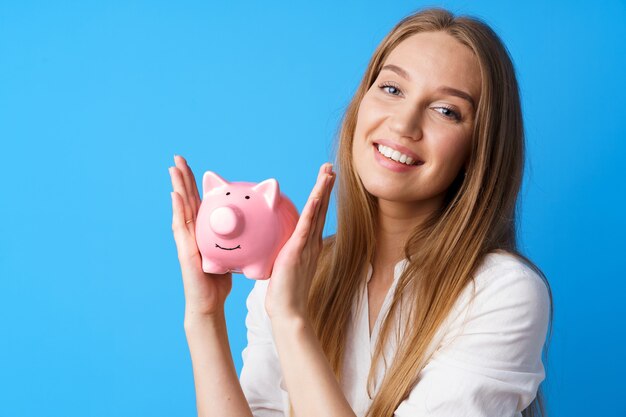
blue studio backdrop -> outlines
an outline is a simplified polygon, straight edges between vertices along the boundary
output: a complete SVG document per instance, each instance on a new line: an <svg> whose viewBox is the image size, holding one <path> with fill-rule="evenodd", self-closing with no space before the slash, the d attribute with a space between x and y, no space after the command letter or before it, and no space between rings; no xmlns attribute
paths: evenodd
<svg viewBox="0 0 626 417"><path fill-rule="evenodd" d="M522 250L544 270L552 287L555 314L543 388L551 416L625 416L623 376L626 372L625 339L621 318L626 316L624 273L624 163L626 136L623 111L626 92L626 5L625 1L587 2L418 1L378 2L368 1L320 2L13 1L1 0L0 5L0 143L2 187L0 209L0 417L61 416L193 416L196 412L192 370L183 327L184 301L182 282L171 227L170 179L168 173L175 152L187 158L198 179L208 169L234 181L259 181L273 176L301 211L321 163L330 159L339 122L377 44L402 17L424 6L439 6L480 17L495 28L508 47L518 71L526 125L528 156L521 203L520 239ZM254 282L236 274L226 313L232 352L238 373L242 366L241 352L246 344L245 300ZM332 204L324 234L333 233L336 222Z"/></svg>

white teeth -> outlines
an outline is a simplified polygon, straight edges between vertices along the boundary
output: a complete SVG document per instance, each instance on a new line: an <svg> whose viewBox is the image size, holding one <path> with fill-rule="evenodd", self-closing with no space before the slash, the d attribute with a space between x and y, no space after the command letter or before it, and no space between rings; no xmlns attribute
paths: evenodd
<svg viewBox="0 0 626 417"><path fill-rule="evenodd" d="M414 161L411 157L389 147L379 144L378 144L377 148L380 153L389 158L394 160L408 165L412 165Z"/></svg>

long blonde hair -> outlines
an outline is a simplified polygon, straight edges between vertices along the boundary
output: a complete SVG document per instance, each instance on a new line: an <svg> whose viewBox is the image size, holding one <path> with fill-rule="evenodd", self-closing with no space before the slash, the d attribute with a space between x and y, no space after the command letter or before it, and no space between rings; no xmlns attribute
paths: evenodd
<svg viewBox="0 0 626 417"><path fill-rule="evenodd" d="M368 417L390 417L418 382L418 375L429 359L428 347L462 291L473 279L473 274L487 253L494 251L505 251L516 256L538 272L548 288L552 305L551 291L543 273L528 259L518 252L516 240L516 203L522 180L525 153L522 115L517 82L513 65L506 49L497 35L482 20L465 16L456 17L446 10L435 8L420 11L403 18L382 41L374 52L359 86L343 117L339 131L335 166L338 172L337 203L337 229L335 235L326 238L309 295L309 316L325 354L338 380L342 379L342 361L352 306L362 288L366 263L372 259L376 243L377 201L364 188L352 165L352 143L360 102L377 77L383 63L394 47L411 35L427 31L443 31L471 49L478 59L482 78L482 86L476 115L467 175L460 172L448 191L444 205L412 232L404 247L408 265L400 277L388 312L382 325L372 364L378 363L393 329L391 318L399 311L402 294L408 292L411 308L408 318L410 323L367 414ZM523 412L524 416L546 416L540 388L535 399ZM368 391L375 377L376 366L372 366L368 379ZM551 304L550 331L552 327L552 308Z"/></svg>

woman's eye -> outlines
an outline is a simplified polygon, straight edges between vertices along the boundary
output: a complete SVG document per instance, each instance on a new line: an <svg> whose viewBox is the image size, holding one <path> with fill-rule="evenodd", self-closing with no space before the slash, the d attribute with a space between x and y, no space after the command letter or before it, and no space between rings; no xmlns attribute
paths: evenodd
<svg viewBox="0 0 626 417"><path fill-rule="evenodd" d="M441 113L444 117L458 122L462 119L460 114L451 108L446 106L442 106L438 107L435 107L435 110ZM396 85L388 82L385 82L378 85L379 88L385 91L394 96L398 96L401 92L400 88ZM389 91L384 89L389 88Z"/></svg>
<svg viewBox="0 0 626 417"><path fill-rule="evenodd" d="M384 90L385 88L389 88L398 92L401 92L401 90L395 85L388 83L383 83L378 86L378 87ZM389 92L389 94L394 95L394 96L399 95L392 92Z"/></svg>
<svg viewBox="0 0 626 417"><path fill-rule="evenodd" d="M455 111L451 108L443 106L441 107L436 107L435 110L441 113L444 117L458 121L462 120L460 114Z"/></svg>

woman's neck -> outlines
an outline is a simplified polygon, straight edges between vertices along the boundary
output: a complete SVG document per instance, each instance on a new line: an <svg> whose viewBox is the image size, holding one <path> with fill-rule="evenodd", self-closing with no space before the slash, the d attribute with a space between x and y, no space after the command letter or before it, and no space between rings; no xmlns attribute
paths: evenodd
<svg viewBox="0 0 626 417"><path fill-rule="evenodd" d="M376 245L374 257L372 264L374 271L393 271L393 267L401 260L405 257L404 252L404 246L414 228L426 220L426 219L434 210L433 204L411 204L388 201L380 199L378 201L378 221L376 233Z"/></svg>

